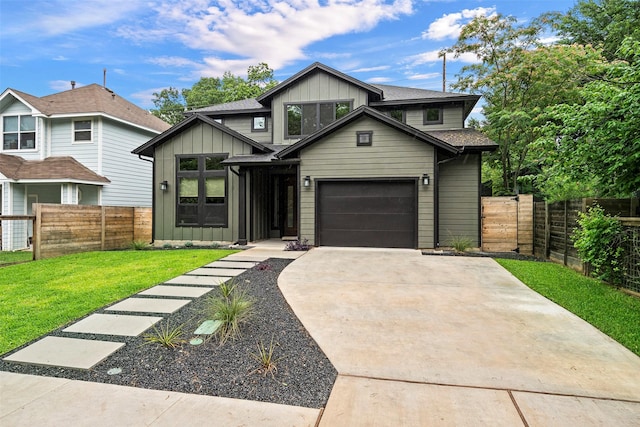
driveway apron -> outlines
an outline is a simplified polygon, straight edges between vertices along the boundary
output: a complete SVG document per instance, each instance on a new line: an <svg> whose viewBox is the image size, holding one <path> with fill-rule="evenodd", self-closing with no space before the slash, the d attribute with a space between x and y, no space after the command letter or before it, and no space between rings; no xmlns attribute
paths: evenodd
<svg viewBox="0 0 640 427"><path fill-rule="evenodd" d="M640 421L640 358L581 319L531 290L490 258L423 256L419 251L401 250L322 248L315 249L286 268L279 278L280 289L298 317L337 369L339 376L320 425L431 425L601 425L638 425Z"/></svg>

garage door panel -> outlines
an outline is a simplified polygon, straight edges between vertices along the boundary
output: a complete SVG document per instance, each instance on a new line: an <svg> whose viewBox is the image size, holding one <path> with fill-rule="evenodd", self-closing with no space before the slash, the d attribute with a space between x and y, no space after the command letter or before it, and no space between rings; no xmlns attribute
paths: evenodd
<svg viewBox="0 0 640 427"><path fill-rule="evenodd" d="M390 180L392 181L335 181L319 182L317 198L317 224L318 244L323 245L413 248L417 243L417 194L415 181Z"/></svg>

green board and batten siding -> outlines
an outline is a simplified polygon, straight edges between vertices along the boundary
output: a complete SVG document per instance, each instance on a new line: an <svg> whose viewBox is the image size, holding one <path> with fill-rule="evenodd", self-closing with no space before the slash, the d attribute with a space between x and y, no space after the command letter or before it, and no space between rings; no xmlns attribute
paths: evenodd
<svg viewBox="0 0 640 427"><path fill-rule="evenodd" d="M423 124L424 116L424 108L414 109L408 109L405 114L406 124L426 132L438 130L459 129L464 128L464 116L462 107L458 106L453 107L444 107L442 114L443 123L439 124L433 124L425 125Z"/></svg>
<svg viewBox="0 0 640 427"><path fill-rule="evenodd" d="M296 139L289 139L285 140L285 132L284 127L286 123L285 116L286 113L284 105L288 103L318 102L327 101L353 101L353 109L367 104L368 98L367 92L341 79L320 72L313 74L288 88L275 96L272 103L273 140L276 144L291 144L297 141Z"/></svg>
<svg viewBox="0 0 640 427"><path fill-rule="evenodd" d="M329 135L324 141L303 149L301 153L300 176L309 176L313 179L352 178L401 178L420 179L424 173L434 174L434 148L407 135L369 118L363 118ZM434 247L434 187L418 184L418 247ZM315 207L316 197L314 185L300 190L300 233L302 238L307 238L311 244L315 244ZM373 131L372 146L356 146L356 131Z"/></svg>
<svg viewBox="0 0 640 427"><path fill-rule="evenodd" d="M238 237L238 216L237 212L239 192L238 176L228 171L227 178L228 228L202 227L176 227L175 207L176 193L176 155L212 153L225 153L231 156L251 154L252 149L249 145L210 125L203 123L199 123L178 134L163 144L156 147L155 156L156 174L154 178L154 185L156 189L156 196L154 214L154 239L164 241L235 241ZM165 180L169 182L169 189L165 192L159 191L160 183Z"/></svg>
<svg viewBox="0 0 640 427"><path fill-rule="evenodd" d="M466 154L452 161L441 164L439 170L439 241L441 246L451 246L452 239L460 237L471 239L474 247L479 246L480 220L480 204L479 193L481 162L481 154Z"/></svg>

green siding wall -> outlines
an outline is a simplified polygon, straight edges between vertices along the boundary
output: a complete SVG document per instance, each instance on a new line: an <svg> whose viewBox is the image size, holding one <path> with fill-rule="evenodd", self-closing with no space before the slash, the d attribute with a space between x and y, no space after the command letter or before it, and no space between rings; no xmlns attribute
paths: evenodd
<svg viewBox="0 0 640 427"><path fill-rule="evenodd" d="M443 107L443 124L427 125L423 124L423 108L415 109L410 109L406 111L406 124L426 132L436 130L460 129L464 127L464 120L463 107L459 106Z"/></svg>
<svg viewBox="0 0 640 427"><path fill-rule="evenodd" d="M330 100L346 100L353 101L353 109L368 103L367 93L359 88L347 82L322 72L318 72L313 74L275 96L272 102L272 124L273 140L275 144L292 144L298 140L292 139L284 139L284 133L285 118L284 103L315 101Z"/></svg>
<svg viewBox="0 0 640 427"><path fill-rule="evenodd" d="M323 178L368 178L397 177L420 178L425 172L434 177L434 148L369 118L363 118L331 134L324 140L301 151L300 176L310 176L313 180ZM418 246L422 248L434 248L434 186L419 185L418 194ZM315 189L313 184L308 188L300 187L300 236L315 245ZM356 131L373 131L372 146L360 147L356 146Z"/></svg>
<svg viewBox="0 0 640 427"><path fill-rule="evenodd" d="M268 117L267 124L267 132L251 132L252 116L246 115L247 116L232 117L226 118L222 121L224 125L253 140L263 144L272 144L272 127L273 125L270 117Z"/></svg>
<svg viewBox="0 0 640 427"><path fill-rule="evenodd" d="M472 240L475 247L479 246L480 196L479 190L480 182L481 154L466 154L455 160L441 164L439 170L440 185L439 190L439 217L440 221L439 232L440 246L451 246L452 238L465 237Z"/></svg>
<svg viewBox="0 0 640 427"><path fill-rule="evenodd" d="M176 227L175 213L176 187L176 154L228 153L229 157L236 155L251 154L251 147L239 140L207 124L200 123L188 129L156 148L154 161L155 173L153 185L156 191L154 215L154 241L203 241L207 242L214 241L234 242L238 237L238 197L239 189L237 176L229 171L227 175L228 189L228 227L224 228L198 227ZM164 179L170 184L167 192L159 191L160 184Z"/></svg>

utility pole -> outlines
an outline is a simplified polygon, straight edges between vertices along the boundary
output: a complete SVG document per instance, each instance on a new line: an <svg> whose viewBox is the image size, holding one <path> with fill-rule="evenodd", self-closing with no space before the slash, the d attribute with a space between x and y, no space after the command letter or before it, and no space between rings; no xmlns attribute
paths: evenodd
<svg viewBox="0 0 640 427"><path fill-rule="evenodd" d="M446 92L446 52L443 52L442 55L443 59L442 78L442 91L445 92Z"/></svg>

